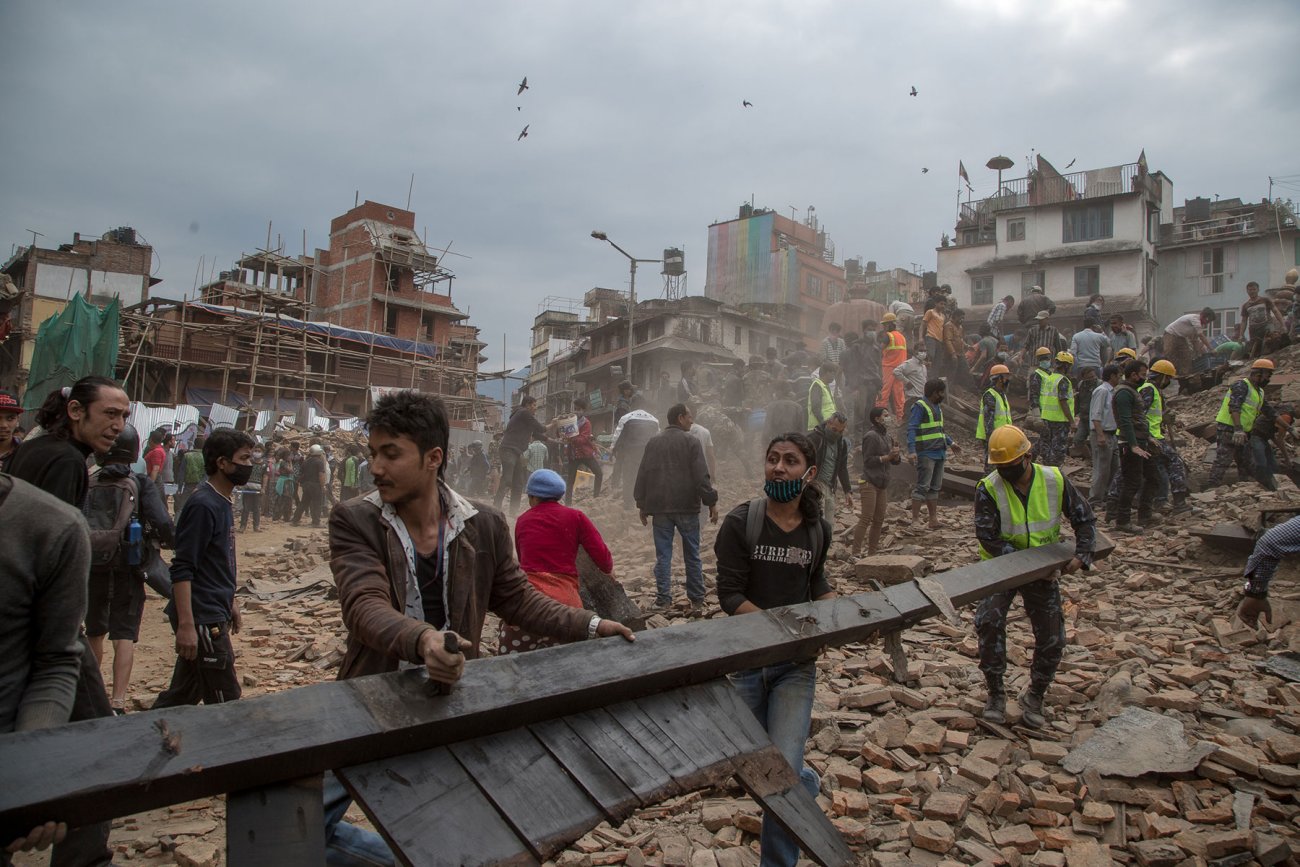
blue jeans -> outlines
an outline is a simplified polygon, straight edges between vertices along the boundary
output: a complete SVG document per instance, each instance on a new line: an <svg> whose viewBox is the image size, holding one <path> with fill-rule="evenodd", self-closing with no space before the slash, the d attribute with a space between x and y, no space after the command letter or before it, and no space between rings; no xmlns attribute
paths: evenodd
<svg viewBox="0 0 1300 867"><path fill-rule="evenodd" d="M698 513L654 515L652 525L656 556L654 575L656 582L656 605L666 605L671 603L671 577L674 529L681 535L686 575L686 586L688 599L693 602L702 602L706 592L701 561L699 553L700 521Z"/></svg>
<svg viewBox="0 0 1300 867"><path fill-rule="evenodd" d="M375 832L360 828L342 820L352 801L346 789L331 771L324 774L323 792L326 850L326 866L331 867L394 867L395 859L383 838Z"/></svg>
<svg viewBox="0 0 1300 867"><path fill-rule="evenodd" d="M934 501L938 499L943 479L943 474L946 457L928 457L922 454L917 454L917 483L910 499L918 501Z"/></svg>
<svg viewBox="0 0 1300 867"><path fill-rule="evenodd" d="M1262 486L1271 491L1276 491L1278 487L1274 475L1279 471L1274 450L1270 442L1264 438L1251 435L1248 440L1250 450L1253 461L1253 472L1256 479Z"/></svg>
<svg viewBox="0 0 1300 867"><path fill-rule="evenodd" d="M791 662L730 674L728 678L792 768L798 769L800 782L812 797L816 797L821 782L816 773L803 762L804 751L809 732L814 695L816 671L815 661ZM765 816L760 837L761 849L760 867L794 867L799 857L800 847L779 824Z"/></svg>

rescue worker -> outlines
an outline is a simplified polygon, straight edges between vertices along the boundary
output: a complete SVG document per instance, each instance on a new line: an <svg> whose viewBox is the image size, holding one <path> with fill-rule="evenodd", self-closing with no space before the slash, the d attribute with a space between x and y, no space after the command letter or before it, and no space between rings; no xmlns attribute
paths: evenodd
<svg viewBox="0 0 1300 867"><path fill-rule="evenodd" d="M1035 354L1035 365L1028 376L1026 384L1026 392L1030 416L1036 418L1041 418L1041 397L1044 386L1044 380L1051 375L1052 359L1052 351L1046 347L1039 347Z"/></svg>
<svg viewBox="0 0 1300 867"><path fill-rule="evenodd" d="M1074 416L1074 397L1073 384L1067 375L1073 364L1074 358L1069 352L1061 351L1055 355L1055 370L1042 378L1040 400L1044 430L1039 442L1038 457L1044 465L1060 467L1064 462L1069 445Z"/></svg>
<svg viewBox="0 0 1300 867"><path fill-rule="evenodd" d="M807 395L807 429L812 429L830 419L837 411L831 388L839 372L839 366L830 362L825 362L820 366L809 387Z"/></svg>
<svg viewBox="0 0 1300 867"><path fill-rule="evenodd" d="M897 316L893 313L887 313L882 317L879 342L883 345L881 362L882 382L881 390L874 405L889 408L894 418L904 419L905 401L903 383L893 375L894 369L907 359L907 343L902 333L897 330Z"/></svg>
<svg viewBox="0 0 1300 867"><path fill-rule="evenodd" d="M1116 351L1114 358L1114 363L1121 366L1127 363L1128 361L1137 359L1137 354L1136 350L1130 347L1123 347Z"/></svg>
<svg viewBox="0 0 1300 867"><path fill-rule="evenodd" d="M975 434L976 439L980 441L986 459L984 467L987 471L987 441L992 432L1013 422L1006 393L1010 377L1010 370L1005 364L996 364L988 369L989 386L984 392L981 399L981 406Z"/></svg>
<svg viewBox="0 0 1300 867"><path fill-rule="evenodd" d="M995 470L977 484L974 519L980 558L986 560L1029 548L1050 545L1060 541L1062 517L1070 521L1075 537L1074 556L1061 571L1068 575L1091 566L1095 534L1093 513L1086 499L1066 479L1059 468L1033 463L1029 440L1020 428L1007 424L990 434L987 461ZM1023 724L1036 729L1045 726L1043 701L1065 649L1066 637L1058 578L1050 577L989 596L979 603L975 619L981 666L989 693L982 715L988 721L1001 724L1006 722L1006 625L1008 613L1016 593L1020 594L1035 637L1028 689L1019 697Z"/></svg>
<svg viewBox="0 0 1300 867"><path fill-rule="evenodd" d="M1124 378L1115 389L1112 404L1117 431L1121 464L1117 482L1112 482L1112 489L1118 484L1114 512L1107 514L1113 517L1116 533L1139 534L1144 526L1131 524L1133 503L1137 501L1138 522L1149 522L1152 516L1152 505L1159 482L1159 473L1151 451L1148 420L1136 390L1145 379L1147 365L1139 359L1125 363Z"/></svg>
<svg viewBox="0 0 1300 867"><path fill-rule="evenodd" d="M1265 403L1264 391L1275 368L1274 363L1265 357L1253 361L1248 376L1233 384L1224 398L1217 416L1217 450L1209 478L1210 488L1222 484L1223 476L1229 464L1235 461L1240 479L1244 480L1251 475L1251 460L1248 445L1248 437Z"/></svg>
<svg viewBox="0 0 1300 867"><path fill-rule="evenodd" d="M1163 391L1177 374L1175 366L1166 359L1160 359L1151 365L1148 378L1137 390L1146 411L1152 453L1156 460L1162 478L1156 496L1156 503L1167 502L1172 494L1172 512L1176 514L1189 513L1193 511L1187 500L1189 494L1186 465L1178 454L1164 427Z"/></svg>

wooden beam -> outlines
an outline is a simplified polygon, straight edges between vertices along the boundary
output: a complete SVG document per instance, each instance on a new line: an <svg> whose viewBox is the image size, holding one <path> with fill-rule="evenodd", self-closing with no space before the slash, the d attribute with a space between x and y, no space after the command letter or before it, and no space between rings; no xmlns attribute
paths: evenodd
<svg viewBox="0 0 1300 867"><path fill-rule="evenodd" d="M577 643L530 653L472 661L451 696L434 696L423 669L324 683L214 706L172 708L0 737L0 764L10 785L0 786L0 829L14 836L49 819L81 825L221 793L257 787L410 752L414 744L426 749L714 679L731 672L813 656L827 647L863 641L876 634L898 630L939 612L914 585L897 585L886 590L718 620L699 621L641 633L633 645L616 638ZM937 577L957 607L1053 574L1073 556L1072 546L1055 544L965 566ZM1109 553L1109 541L1099 534L1099 557Z"/></svg>

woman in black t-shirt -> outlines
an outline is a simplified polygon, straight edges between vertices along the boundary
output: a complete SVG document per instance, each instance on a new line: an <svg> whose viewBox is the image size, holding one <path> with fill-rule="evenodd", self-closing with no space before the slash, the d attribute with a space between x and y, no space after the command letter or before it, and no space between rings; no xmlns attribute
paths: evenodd
<svg viewBox="0 0 1300 867"><path fill-rule="evenodd" d="M740 505L729 513L719 529L714 547L718 565L718 593L722 609L733 615L834 597L824 574L824 565L831 538L831 525L822 517L818 493L810 484L817 474L814 451L806 436L793 433L780 435L768 444L765 460L764 499ZM817 774L803 764L804 747L808 736L816 675L815 658L778 664L729 675L731 681L792 767L800 769L800 781L814 797L820 787ZM764 819L761 836L763 864L794 865L799 857L799 845L775 821ZM761 502L766 512L756 539L748 538L749 509Z"/></svg>

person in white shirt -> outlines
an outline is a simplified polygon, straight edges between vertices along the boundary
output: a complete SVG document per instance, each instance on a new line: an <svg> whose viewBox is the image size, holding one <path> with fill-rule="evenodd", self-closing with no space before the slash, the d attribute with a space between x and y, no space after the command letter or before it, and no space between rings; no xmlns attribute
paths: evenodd
<svg viewBox="0 0 1300 867"><path fill-rule="evenodd" d="M1117 426L1113 411L1112 396L1120 378L1119 365L1109 364L1102 369L1102 381L1092 392L1089 410L1089 418L1091 429L1092 474L1089 499L1093 508L1100 508L1104 503L1113 478L1119 467L1119 455L1116 432Z"/></svg>
<svg viewBox="0 0 1300 867"><path fill-rule="evenodd" d="M1164 331L1163 346L1163 355L1171 361L1178 370L1191 371L1193 367L1192 362L1198 357L1212 352L1205 330L1216 320L1216 314L1212 308L1206 307L1198 313L1189 313L1179 317L1168 324Z"/></svg>

